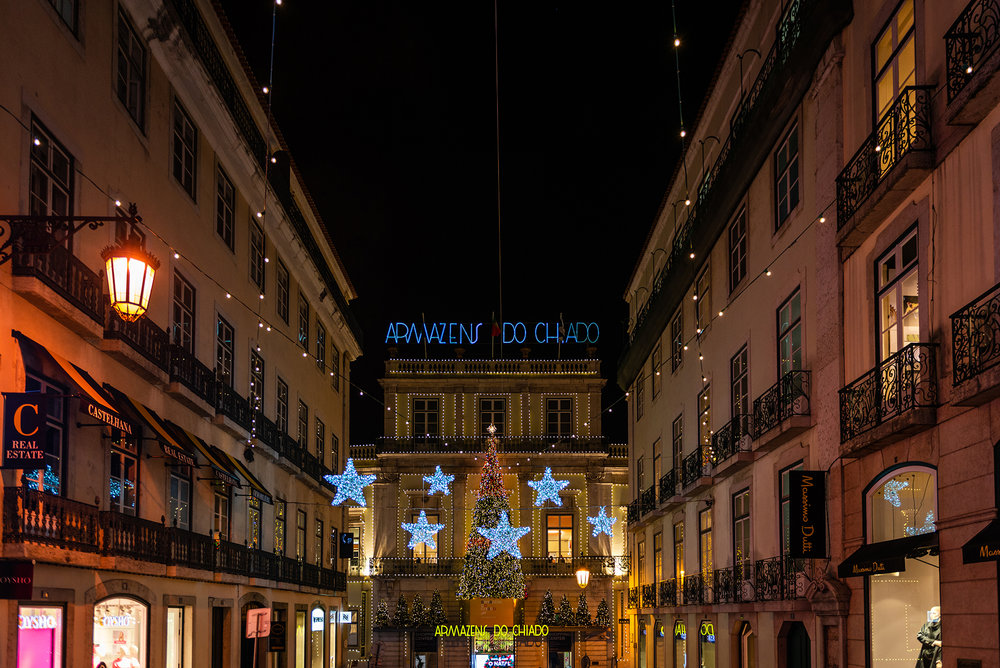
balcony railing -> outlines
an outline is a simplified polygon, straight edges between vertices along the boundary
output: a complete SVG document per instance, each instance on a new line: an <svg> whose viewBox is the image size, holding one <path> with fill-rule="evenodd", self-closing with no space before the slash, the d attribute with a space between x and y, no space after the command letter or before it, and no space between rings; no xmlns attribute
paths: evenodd
<svg viewBox="0 0 1000 668"><path fill-rule="evenodd" d="M215 541L209 536L177 528L170 528L170 542L169 563L190 568L209 570L215 570L215 560L216 550Z"/></svg>
<svg viewBox="0 0 1000 668"><path fill-rule="evenodd" d="M22 487L7 487L4 491L4 543L31 542L82 551L92 552L99 550L99 511L97 507Z"/></svg>
<svg viewBox="0 0 1000 668"><path fill-rule="evenodd" d="M656 607L657 603L657 584L646 584L642 586L642 607Z"/></svg>
<svg viewBox="0 0 1000 668"><path fill-rule="evenodd" d="M56 239L52 232L44 230L37 226L22 224L13 224L10 231L13 248L12 256L12 275L17 276L26 276L38 279L95 322L104 325L103 285L99 276Z"/></svg>
<svg viewBox="0 0 1000 668"><path fill-rule="evenodd" d="M318 482L322 480L323 472L323 466L316 456L308 452L303 452L301 470L309 477Z"/></svg>
<svg viewBox="0 0 1000 668"><path fill-rule="evenodd" d="M878 124L874 132L865 141L837 177L837 200L838 230L845 225L874 191L880 182L903 157L913 151L931 149L932 145L930 111L933 86L909 86L903 90Z"/></svg>
<svg viewBox="0 0 1000 668"><path fill-rule="evenodd" d="M141 561L158 562L164 563L170 554L169 543L169 531L163 524L112 511L102 511L100 518L103 531L102 553L131 558Z"/></svg>
<svg viewBox="0 0 1000 668"><path fill-rule="evenodd" d="M682 487L686 488L694 484L702 477L707 476L711 458L711 456L708 448L702 446L683 458L682 465Z"/></svg>
<svg viewBox="0 0 1000 668"><path fill-rule="evenodd" d="M717 604L748 602L754 600L753 570L752 564L748 562L741 566L716 569L713 573L714 586L713 591L714 599Z"/></svg>
<svg viewBox="0 0 1000 668"><path fill-rule="evenodd" d="M657 504L656 487L652 485L643 491L640 500L640 514L643 515L656 509Z"/></svg>
<svg viewBox="0 0 1000 668"><path fill-rule="evenodd" d="M577 555L569 558L543 557L526 557L522 559L522 571L525 575L538 576L563 576L570 577L575 576L576 571L584 567L594 576L612 576L628 573L629 568L627 556L613 556Z"/></svg>
<svg viewBox="0 0 1000 668"><path fill-rule="evenodd" d="M706 599L703 584L703 580L700 574L684 575L682 584L683 596L683 604L688 605L698 605L708 603Z"/></svg>
<svg viewBox="0 0 1000 668"><path fill-rule="evenodd" d="M777 383L773 385L753 402L753 422L755 437L759 438L763 434L779 425L785 420L794 415L810 415L810 371L800 370L791 370L782 376Z"/></svg>
<svg viewBox="0 0 1000 668"><path fill-rule="evenodd" d="M753 433L751 415L737 415L712 435L712 444L711 461L714 466L718 466L735 455L739 452L750 452L752 449Z"/></svg>
<svg viewBox="0 0 1000 668"><path fill-rule="evenodd" d="M433 557L424 559L403 557L380 557L369 559L369 565L370 575L377 576L424 575L440 575L444 576L457 574L462 571L464 564L464 558L453 558Z"/></svg>
<svg viewBox="0 0 1000 668"><path fill-rule="evenodd" d="M387 376L404 375L453 376L462 375L573 375L598 376L600 372L600 360L595 359L581 360L472 360L457 359L453 360L391 359L386 362L386 372Z"/></svg>
<svg viewBox="0 0 1000 668"><path fill-rule="evenodd" d="M659 491L658 501L661 505L677 494L677 489L678 471L675 469L670 469L661 477L658 483Z"/></svg>
<svg viewBox="0 0 1000 668"><path fill-rule="evenodd" d="M626 516L627 524L632 524L640 519L639 504L639 500L634 500L627 505Z"/></svg>
<svg viewBox="0 0 1000 668"><path fill-rule="evenodd" d="M382 437L375 444L376 454L443 453L463 454L485 452L488 440L484 437L461 437L428 436L424 437ZM598 436L532 436L528 437L501 437L499 445L500 450L507 453L527 453L534 454L557 453L609 453L609 447L605 438Z"/></svg>
<svg viewBox="0 0 1000 668"><path fill-rule="evenodd" d="M973 0L965 8L945 35L946 47L948 98L949 102L959 95L983 64L995 51L1000 41L1000 3L996 0Z"/></svg>
<svg viewBox="0 0 1000 668"><path fill-rule="evenodd" d="M172 343L169 347L169 370L171 382L179 382L190 390L197 396L210 404L214 403L215 391L215 376L213 371L199 361L193 353L178 345Z"/></svg>
<svg viewBox="0 0 1000 668"><path fill-rule="evenodd" d="M957 385L978 375L1000 362L1000 283L951 316L953 345L953 384Z"/></svg>
<svg viewBox="0 0 1000 668"><path fill-rule="evenodd" d="M840 401L841 443L845 442L894 418L914 409L936 407L938 403L938 388L936 368L936 358L937 344L914 343L905 347L871 370L839 391Z"/></svg>
<svg viewBox="0 0 1000 668"><path fill-rule="evenodd" d="M783 557L773 557L759 560L753 563L747 562L739 567L729 567L715 570L713 574L714 583L713 602L717 604L792 600L804 597L809 579L807 571L810 561Z"/></svg>
<svg viewBox="0 0 1000 668"><path fill-rule="evenodd" d="M675 607L677 604L677 581L673 578L659 582L659 593L658 604L662 607Z"/></svg>
<svg viewBox="0 0 1000 668"><path fill-rule="evenodd" d="M159 327L148 317L142 317L132 322L123 321L112 308L108 307L105 310L105 321L104 338L123 341L143 357L156 366L164 371L168 371L170 367L169 360L169 342L167 333Z"/></svg>
<svg viewBox="0 0 1000 668"><path fill-rule="evenodd" d="M628 595L627 608L633 609L638 607L639 599L639 587L631 587L628 591Z"/></svg>
<svg viewBox="0 0 1000 668"><path fill-rule="evenodd" d="M215 404L216 412L229 418L236 424L248 432L252 429L252 413L249 401L237 393L233 388L222 382L216 382L216 399Z"/></svg>

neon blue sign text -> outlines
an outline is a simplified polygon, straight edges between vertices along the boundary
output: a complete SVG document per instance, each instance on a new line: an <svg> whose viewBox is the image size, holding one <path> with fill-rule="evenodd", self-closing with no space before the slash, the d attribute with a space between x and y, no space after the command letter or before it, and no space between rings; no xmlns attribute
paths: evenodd
<svg viewBox="0 0 1000 668"><path fill-rule="evenodd" d="M482 334L485 343L488 339L486 333L492 329L487 323L431 322L389 322L385 344L423 344L470 345L479 343ZM576 343L596 344L600 334L599 325L595 322L540 322L536 323L504 322L500 327L499 335L503 344L572 344Z"/></svg>

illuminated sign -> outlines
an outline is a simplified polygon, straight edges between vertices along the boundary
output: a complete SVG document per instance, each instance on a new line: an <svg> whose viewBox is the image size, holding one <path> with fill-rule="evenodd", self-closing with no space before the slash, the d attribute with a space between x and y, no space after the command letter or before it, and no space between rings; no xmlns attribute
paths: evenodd
<svg viewBox="0 0 1000 668"><path fill-rule="evenodd" d="M686 626L685 622L679 620L675 622L674 629L674 635L675 639L686 640Z"/></svg>
<svg viewBox="0 0 1000 668"><path fill-rule="evenodd" d="M323 631L325 618L324 611L322 608L315 608L312 610L311 623L311 631Z"/></svg>
<svg viewBox="0 0 1000 668"><path fill-rule="evenodd" d="M714 625L708 621L702 621L700 628L700 633L703 642L711 643L715 643L716 637L714 631Z"/></svg>
<svg viewBox="0 0 1000 668"><path fill-rule="evenodd" d="M135 618L131 615L124 615L112 616L110 615L101 617L99 622L102 627L129 627L135 625Z"/></svg>
<svg viewBox="0 0 1000 668"><path fill-rule="evenodd" d="M388 326L385 344L424 344L473 345L490 339L485 333L491 331L489 324L482 322L461 323L457 322L391 322ZM504 322L498 326L501 342L505 344L522 344L526 343L545 344L597 344L600 334L599 325L595 322L578 322L540 322L536 323Z"/></svg>
<svg viewBox="0 0 1000 668"><path fill-rule="evenodd" d="M339 611L339 623L344 624L348 624L352 623L353 619L353 613L350 611Z"/></svg>
<svg viewBox="0 0 1000 668"><path fill-rule="evenodd" d="M825 471L789 470L790 506L789 526L790 536L789 555L794 558L827 558Z"/></svg>
<svg viewBox="0 0 1000 668"><path fill-rule="evenodd" d="M29 606L18 606L17 656L12 665L36 668L60 668L63 664L63 608L54 606Z"/></svg>
<svg viewBox="0 0 1000 668"><path fill-rule="evenodd" d="M45 397L39 393L4 393L3 430L3 457L2 468L9 469L36 470L45 468L44 444L46 439L46 414Z"/></svg>
<svg viewBox="0 0 1000 668"><path fill-rule="evenodd" d="M51 615L18 615L18 630L33 629L55 629L57 626L57 620L55 616Z"/></svg>

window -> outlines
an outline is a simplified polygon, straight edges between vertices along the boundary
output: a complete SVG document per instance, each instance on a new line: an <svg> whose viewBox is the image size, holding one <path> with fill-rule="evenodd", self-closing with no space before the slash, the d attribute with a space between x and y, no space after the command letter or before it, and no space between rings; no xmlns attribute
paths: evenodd
<svg viewBox="0 0 1000 668"><path fill-rule="evenodd" d="M288 384L279 377L277 377L275 422L279 434L288 434Z"/></svg>
<svg viewBox="0 0 1000 668"><path fill-rule="evenodd" d="M799 203L799 154L797 125L793 125L779 145L774 155L775 193L776 214L775 227L779 229Z"/></svg>
<svg viewBox="0 0 1000 668"><path fill-rule="evenodd" d="M65 417L65 399L61 397L66 395L66 389L26 370L25 391L60 395L47 399L46 436L44 446L45 469L23 471L23 482L29 489L42 491L54 495L60 495L62 490Z"/></svg>
<svg viewBox="0 0 1000 668"><path fill-rule="evenodd" d="M308 350L309 334L310 307L303 293L300 291L298 295L299 313L299 323L298 340L303 349Z"/></svg>
<svg viewBox="0 0 1000 668"><path fill-rule="evenodd" d="M678 471L682 468L683 452L683 415L680 415L672 421L672 468Z"/></svg>
<svg viewBox="0 0 1000 668"><path fill-rule="evenodd" d="M546 516L547 556L558 558L572 558L573 518L572 514L550 514Z"/></svg>
<svg viewBox="0 0 1000 668"><path fill-rule="evenodd" d="M789 553L791 541L790 530L790 514L791 510L790 497L790 472L794 470L803 470L803 464L801 461L786 468L782 469L779 474L779 490L780 522L782 555L786 555Z"/></svg>
<svg viewBox="0 0 1000 668"><path fill-rule="evenodd" d="M778 309L779 373L779 379L791 370L802 369L803 360L802 355L801 310L800 290L796 290Z"/></svg>
<svg viewBox="0 0 1000 668"><path fill-rule="evenodd" d="M325 423L317 417L315 421L316 425L316 455L320 462L323 462L324 457L325 437Z"/></svg>
<svg viewBox="0 0 1000 668"><path fill-rule="evenodd" d="M323 533L324 523L322 519L315 518L314 539L314 564L317 566L322 566L323 555L324 537Z"/></svg>
<svg viewBox="0 0 1000 668"><path fill-rule="evenodd" d="M138 462L136 454L136 442L130 438L117 438L112 441L113 446L110 452L109 493L110 509L116 512L129 515L135 515L138 484Z"/></svg>
<svg viewBox="0 0 1000 668"><path fill-rule="evenodd" d="M646 561L645 544L645 540L639 540L637 544L637 566L638 580L640 587L641 587L645 580L645 567Z"/></svg>
<svg viewBox="0 0 1000 668"><path fill-rule="evenodd" d="M334 390L339 391L340 387L341 364L340 359L340 352L338 348L331 343L331 384ZM346 361L345 363L345 369L347 368Z"/></svg>
<svg viewBox="0 0 1000 668"><path fill-rule="evenodd" d="M748 369L748 350L745 344L731 359L730 365L731 377L731 418L749 414L749 392Z"/></svg>
<svg viewBox="0 0 1000 668"><path fill-rule="evenodd" d="M234 331L231 325L219 315L217 318L216 375L219 382L228 387L233 387L234 363Z"/></svg>
<svg viewBox="0 0 1000 668"><path fill-rule="evenodd" d="M331 467L336 471L340 471L339 444L339 437L335 434L331 434Z"/></svg>
<svg viewBox="0 0 1000 668"><path fill-rule="evenodd" d="M316 360L317 366L321 372L325 372L326 362L326 329L317 321L316 332Z"/></svg>
<svg viewBox="0 0 1000 668"><path fill-rule="evenodd" d="M560 398L556 399L546 399L546 435L551 436L568 436L572 435L572 399L568 398Z"/></svg>
<svg viewBox="0 0 1000 668"><path fill-rule="evenodd" d="M415 398L413 401L413 434L414 438L434 437L439 434L439 404L438 399Z"/></svg>
<svg viewBox="0 0 1000 668"><path fill-rule="evenodd" d="M265 269L266 243L263 229L254 221L250 219L249 226L249 278L252 284L258 288L260 294L264 294L265 290Z"/></svg>
<svg viewBox="0 0 1000 668"><path fill-rule="evenodd" d="M912 86L915 82L914 11L913 0L903 0L873 46L873 58L875 77L875 104L876 120L880 121L906 86Z"/></svg>
<svg viewBox="0 0 1000 668"><path fill-rule="evenodd" d="M706 451L711 445L711 438L712 434L711 421L710 387L706 386L698 395L697 403L698 407L698 430L699 436L698 447Z"/></svg>
<svg viewBox="0 0 1000 668"><path fill-rule="evenodd" d="M653 477L652 484L655 486L663 475L662 466L662 461L661 452L662 448L660 439L657 439L653 445Z"/></svg>
<svg viewBox="0 0 1000 668"><path fill-rule="evenodd" d="M745 489L733 495L733 559L736 580L740 582L752 579L753 575L753 564L751 558L751 526L750 489Z"/></svg>
<svg viewBox="0 0 1000 668"><path fill-rule="evenodd" d="M695 288L695 318L698 335L711 323L711 284L710 267L706 267L698 277Z"/></svg>
<svg viewBox="0 0 1000 668"><path fill-rule="evenodd" d="M435 560L438 556L438 551L437 546L438 542L436 539L434 548L424 543L420 543L412 548L412 557L421 559L425 561L430 560ZM439 520L439 515L435 513L426 513L427 523L436 524ZM419 511L411 514L411 522L416 523L419 518ZM355 546L358 547L358 542L356 538Z"/></svg>
<svg viewBox="0 0 1000 668"><path fill-rule="evenodd" d="M361 567L361 535L362 529L360 525L356 524L350 526L350 532L353 537L351 563L352 566L359 568Z"/></svg>
<svg viewBox="0 0 1000 668"><path fill-rule="evenodd" d="M117 95L131 117L140 128L144 127L146 83L146 70L147 50L146 46L123 9L119 7L118 20L117 68L116 89Z"/></svg>
<svg viewBox="0 0 1000 668"><path fill-rule="evenodd" d="M171 335L172 343L191 354L194 353L195 313L195 288L176 270L173 277L173 302Z"/></svg>
<svg viewBox="0 0 1000 668"><path fill-rule="evenodd" d="M120 666L147 666L147 653L150 630L147 626L150 616L149 607L136 598L124 597L106 598L95 603L92 617L86 621L91 625L92 633L86 648L92 652L92 661L84 665L98 666L102 661L107 666L113 666L116 660ZM40 661L31 660L22 665L40 666L45 665ZM81 662L74 662L68 662L77 665ZM109 620L117 620L117 624Z"/></svg>
<svg viewBox="0 0 1000 668"><path fill-rule="evenodd" d="M74 158L68 152L36 119L32 118L29 179L29 215L51 216L67 216L72 214L73 204Z"/></svg>
<svg viewBox="0 0 1000 668"><path fill-rule="evenodd" d="M917 231L914 227L897 243L878 260L876 292L879 315L879 359L883 361L908 344L920 342L918 282L918 254Z"/></svg>
<svg viewBox="0 0 1000 668"><path fill-rule="evenodd" d="M683 337L683 309L679 307L671 322L670 328L671 334L671 370L675 372L681 364L683 357L684 342Z"/></svg>
<svg viewBox="0 0 1000 668"><path fill-rule="evenodd" d="M168 516L170 525L185 530L190 530L190 493L191 489L190 474L183 475L178 471L172 471L170 475L169 486Z"/></svg>
<svg viewBox="0 0 1000 668"><path fill-rule="evenodd" d="M286 501L280 499L276 499L274 513L274 545L273 552L279 555L283 555L285 551L286 533L286 520L287 506Z"/></svg>
<svg viewBox="0 0 1000 668"><path fill-rule="evenodd" d="M705 582L711 582L713 575L712 532L712 517L710 507L699 512L699 553L700 571Z"/></svg>
<svg viewBox="0 0 1000 668"><path fill-rule="evenodd" d="M635 383L635 416L637 421L643 417L644 412L645 379L642 375L640 369L640 374Z"/></svg>
<svg viewBox="0 0 1000 668"><path fill-rule="evenodd" d="M265 364L263 358L257 353L255 349L251 349L249 365L250 384L249 393L250 406L251 410L258 412L262 410L262 400L265 383Z"/></svg>
<svg viewBox="0 0 1000 668"><path fill-rule="evenodd" d="M636 477L637 493L640 494L645 490L645 460L644 456L639 456L636 462Z"/></svg>
<svg viewBox="0 0 1000 668"><path fill-rule="evenodd" d="M218 491L214 493L213 514L213 530L217 535L219 540L225 541L229 540L230 513L230 500L228 492L224 494Z"/></svg>
<svg viewBox="0 0 1000 668"><path fill-rule="evenodd" d="M495 433L497 437L502 437L506 435L505 425L506 423L506 401L502 398L480 398L480 431L482 436L488 436L488 426L493 425L496 429Z"/></svg>
<svg viewBox="0 0 1000 668"><path fill-rule="evenodd" d="M661 347L659 341L652 351L650 362L650 374L652 381L652 398L656 399L661 387L661 378L660 374L661 362Z"/></svg>
<svg viewBox="0 0 1000 668"><path fill-rule="evenodd" d="M290 279L288 270L282 261L278 260L276 272L276 291L277 295L276 304L276 310L278 315L284 323L289 324L289 309Z"/></svg>
<svg viewBox="0 0 1000 668"><path fill-rule="evenodd" d="M165 659L164 668L187 668L190 662L185 659L185 640L190 637L191 631L186 620L186 608L182 606L167 606L165 649Z"/></svg>
<svg viewBox="0 0 1000 668"><path fill-rule="evenodd" d="M78 0L48 0L50 5L52 6L69 29L76 35L77 30Z"/></svg>
<svg viewBox="0 0 1000 668"><path fill-rule="evenodd" d="M297 438L299 446L302 450L308 450L308 435L309 407L300 399L298 403L297 420L298 429L297 434Z"/></svg>
<svg viewBox="0 0 1000 668"><path fill-rule="evenodd" d="M653 535L654 568L653 579L655 583L663 578L663 546L662 533L658 532Z"/></svg>
<svg viewBox="0 0 1000 668"><path fill-rule="evenodd" d="M306 512L300 509L296 511L296 533L295 556L300 561L304 560L305 556L306 540Z"/></svg>
<svg viewBox="0 0 1000 668"><path fill-rule="evenodd" d="M196 178L197 146L198 134L193 121L175 97L173 108L172 168L173 176L178 183L192 198L196 199Z"/></svg>
<svg viewBox="0 0 1000 668"><path fill-rule="evenodd" d="M684 540L684 524L681 520L673 525L674 570L674 575L677 581L678 588L681 588L685 573Z"/></svg>
<svg viewBox="0 0 1000 668"><path fill-rule="evenodd" d="M746 212L743 208L731 224L729 230L729 266L730 280L729 287L730 293L734 292L747 273L747 245Z"/></svg>
<svg viewBox="0 0 1000 668"><path fill-rule="evenodd" d="M247 532L247 546L252 549L260 549L262 510L260 500L251 496L247 498L248 521Z"/></svg>
<svg viewBox="0 0 1000 668"><path fill-rule="evenodd" d="M348 648L355 649L359 648L359 640L361 636L359 625L359 610L350 610L351 620L348 626L347 635L347 644Z"/></svg>
<svg viewBox="0 0 1000 668"><path fill-rule="evenodd" d="M216 195L216 230L218 235L231 251L235 249L234 236L234 226L236 202L235 195L235 189L230 179L219 165L216 171L217 190Z"/></svg>

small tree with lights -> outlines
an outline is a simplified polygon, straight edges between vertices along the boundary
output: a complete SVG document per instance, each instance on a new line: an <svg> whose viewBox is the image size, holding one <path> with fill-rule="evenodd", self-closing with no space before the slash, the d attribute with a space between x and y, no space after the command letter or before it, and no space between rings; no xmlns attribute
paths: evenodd
<svg viewBox="0 0 1000 668"><path fill-rule="evenodd" d="M392 619L392 625L397 628L405 628L409 626L411 621L406 600L403 594L401 593L398 600L396 609Z"/></svg>
<svg viewBox="0 0 1000 668"><path fill-rule="evenodd" d="M433 625L446 624L448 620L447 615L444 609L443 602L439 591L435 590L432 596L431 602L428 615L430 624Z"/></svg>
<svg viewBox="0 0 1000 668"><path fill-rule="evenodd" d="M551 590L547 590L543 597L536 620L536 624L543 625L556 625L556 618L555 607Z"/></svg>
<svg viewBox="0 0 1000 668"><path fill-rule="evenodd" d="M607 628L611 628L612 624L612 620L608 604L605 598L602 599L598 606L596 616L594 623L597 626Z"/></svg>
<svg viewBox="0 0 1000 668"><path fill-rule="evenodd" d="M374 626L376 629L389 627L391 622L386 601L382 600L377 607L374 620Z"/></svg>
<svg viewBox="0 0 1000 668"><path fill-rule="evenodd" d="M414 597L410 613L411 621L411 626L416 627L424 626L427 622L427 610L426 610L421 597L418 592Z"/></svg>
<svg viewBox="0 0 1000 668"><path fill-rule="evenodd" d="M556 625L565 626L571 626L576 624L576 616L572 608L568 597L564 594L560 602L559 609L557 613L557 620Z"/></svg>
<svg viewBox="0 0 1000 668"><path fill-rule="evenodd" d="M579 597L576 613L576 624L580 626L587 626L591 625L591 617L589 612L588 603L585 594L581 593Z"/></svg>

